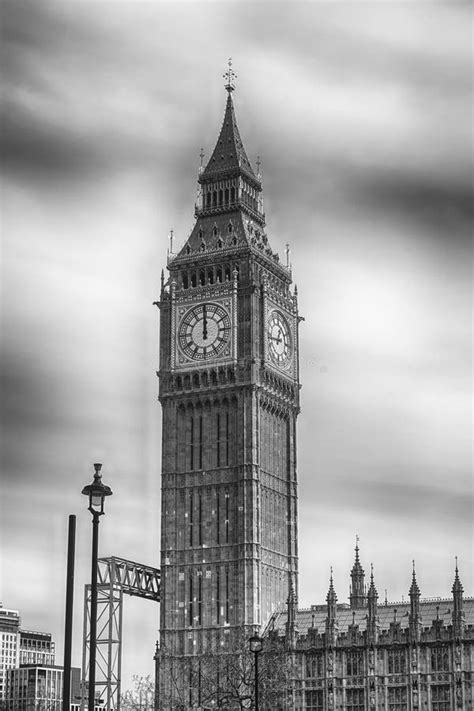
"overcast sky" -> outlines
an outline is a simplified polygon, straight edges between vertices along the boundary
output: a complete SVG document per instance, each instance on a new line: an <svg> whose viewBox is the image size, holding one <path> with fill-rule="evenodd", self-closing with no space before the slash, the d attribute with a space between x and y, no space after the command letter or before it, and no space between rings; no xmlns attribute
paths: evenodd
<svg viewBox="0 0 474 711"><path fill-rule="evenodd" d="M393 2L235 3L234 2L3 2L2 59L4 85L2 223L2 417L3 421L1 601L20 611L24 628L53 632L62 664L67 522L68 513L78 514L74 662L81 664L83 585L89 578L91 525L81 488L92 480L92 462L103 461L103 480L114 490L101 523L100 552L159 566L160 414L157 393L159 312L154 308L171 227L181 245L191 230L201 145L209 159L221 126L226 98L222 76L231 55L238 78L234 97L238 124L250 161L261 155L268 238L283 257L286 241L291 244L293 275L300 294L302 410L299 420L299 492L300 606L324 601L332 564L339 602L347 599L355 535L359 533L362 562L367 572L373 561L379 597L399 600L408 593L413 558L423 596L450 596L456 554L466 594L472 594L471 325L471 180L472 160L471 9L468 3ZM133 673L150 674L158 623L158 605L131 598L125 600L124 687Z"/></svg>

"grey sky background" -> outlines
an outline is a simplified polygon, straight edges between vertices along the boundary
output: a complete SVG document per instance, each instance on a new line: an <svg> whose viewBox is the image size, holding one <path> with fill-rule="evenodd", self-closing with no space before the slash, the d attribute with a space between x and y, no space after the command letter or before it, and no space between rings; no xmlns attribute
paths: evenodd
<svg viewBox="0 0 474 711"><path fill-rule="evenodd" d="M471 9L468 3L395 2L233 3L234 2L2 2L2 56L4 99L2 150L2 391L1 601L21 611L23 627L53 632L62 661L67 514L78 514L74 662L81 664L83 585L89 578L91 525L81 488L93 478L92 462L103 461L103 479L114 491L101 524L100 552L159 566L160 407L157 401L158 313L154 308L171 227L181 245L192 227L200 147L210 156L221 126L226 98L222 78L230 55L238 76L235 102L238 124L250 160L261 155L269 241L282 254L288 241L300 297L302 410L299 422L299 488L300 606L324 601L332 564L339 601L346 600L356 532L360 536L361 558L367 573L372 561L380 599L399 600L408 593L413 558L423 596L450 596L456 554L466 594L472 594L471 320L471 186L472 156ZM159 607L145 600L125 600L124 688L133 673L151 673Z"/></svg>

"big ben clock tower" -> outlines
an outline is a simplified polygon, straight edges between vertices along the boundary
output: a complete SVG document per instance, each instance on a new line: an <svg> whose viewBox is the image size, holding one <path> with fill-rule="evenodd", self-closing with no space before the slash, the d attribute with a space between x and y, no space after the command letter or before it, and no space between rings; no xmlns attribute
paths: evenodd
<svg viewBox="0 0 474 711"><path fill-rule="evenodd" d="M236 122L232 98L234 75L230 66L226 76L227 103L222 128L209 162L200 169L196 224L181 250L168 259L169 280L163 278L160 300L160 350L159 397L162 407L161 597L160 630L160 696L172 698L173 687L187 686L190 696L186 703L198 702L196 692L183 676L186 661L232 649L234 639L261 631L275 609L285 604L290 591L297 591L297 517L296 420L299 409L298 351L298 317L296 289L292 290L290 270L271 249L265 229L260 175L255 173L247 157ZM172 668L179 672L172 682Z"/></svg>

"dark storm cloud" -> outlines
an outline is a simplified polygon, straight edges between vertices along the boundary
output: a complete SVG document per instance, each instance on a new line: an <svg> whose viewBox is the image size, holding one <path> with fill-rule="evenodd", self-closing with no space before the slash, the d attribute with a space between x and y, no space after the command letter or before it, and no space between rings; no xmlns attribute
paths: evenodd
<svg viewBox="0 0 474 711"><path fill-rule="evenodd" d="M467 3L458 3L447 10L440 4L431 3L427 14L426 7L411 6L409 14L403 4L397 3L380 5L374 2L355 3L347 2L341 14L341 4L294 2L273 4L271 14L265 3L253 8L254 22L249 22L249 5L243 3L238 18L248 36L254 38L265 51L274 51L276 64L298 66L300 74L313 76L316 100L324 101L324 97L318 94L318 81L328 72L335 83L388 84L405 84L408 76L410 86L418 94L446 92L455 94L461 89L470 89L469 53L471 42L470 24L472 11ZM464 49L464 56L456 55L450 48Z"/></svg>
<svg viewBox="0 0 474 711"><path fill-rule="evenodd" d="M110 95L120 90L120 72L134 73L134 53L127 54L127 46L120 43L100 13L91 12L96 21L91 21L81 4L69 8L59 5L22 3L5 3L4 22L2 30L2 56L4 87L4 102L0 147L4 170L27 177L41 176L44 180L80 179L130 168L156 166L158 148L163 158L167 153L165 136L145 130L133 114L128 123L110 101ZM140 100L145 93L138 88L134 98L141 112ZM151 94L156 99L163 98L155 85ZM151 99L147 94L144 103Z"/></svg>
<svg viewBox="0 0 474 711"><path fill-rule="evenodd" d="M5 104L3 109L1 131L1 151L4 168L8 171L40 171L46 178L56 174L64 175L81 174L97 165L99 161L89 136L77 134L61 122L58 116L41 116L38 109L38 100L48 102L53 105L60 102L56 88L48 77L47 68L52 57L67 46L69 53L73 47L78 48L86 39L79 26L73 26L47 4L33 4L25 2L7 2L3 7L2 42L2 60L5 91ZM88 44L92 38L87 37Z"/></svg>
<svg viewBox="0 0 474 711"><path fill-rule="evenodd" d="M57 124L53 124L48 121L42 121L17 106L11 104L4 109L1 138L1 152L2 162L5 170L15 172L40 172L44 178L56 176L80 176L97 170L104 161L105 156L94 150L90 136L75 135Z"/></svg>
<svg viewBox="0 0 474 711"><path fill-rule="evenodd" d="M334 508L336 501L338 509L357 512L364 512L364 515L385 517L397 519L416 519L442 526L447 523L456 521L460 524L471 525L473 499L471 493L432 485L429 474L424 477L424 483L410 478L408 471L393 469L386 463L380 478L367 478L360 469L355 477L353 471L350 476L335 475L327 489L318 491L322 510ZM445 474L449 479L449 471ZM458 475L454 473L454 481ZM420 476L418 471L416 477Z"/></svg>
<svg viewBox="0 0 474 711"><path fill-rule="evenodd" d="M356 164L335 154L315 156L314 164L298 162L300 148L295 148L294 174L299 176L298 194L293 199L299 201L301 210L309 210L316 199L327 210L337 210L356 211L364 215L373 214L374 218L384 215L388 223L399 225L406 222L433 230L435 234L442 234L452 243L469 241L472 228L473 208L473 192L469 181L447 175L443 176L441 169L438 174L424 175L416 171L404 170L388 166ZM271 190L284 192L289 171L283 171L271 177ZM294 166L289 163L291 174Z"/></svg>
<svg viewBox="0 0 474 711"><path fill-rule="evenodd" d="M402 176L392 175L388 171L383 174L370 176L368 180L361 180L357 187L357 193L363 195L365 205L370 204L370 208L393 216L406 217L423 223L434 228L436 233L442 232L447 242L453 247L460 241L470 240L473 214L473 193L468 183L464 185L454 181L438 182L418 179L408 174Z"/></svg>

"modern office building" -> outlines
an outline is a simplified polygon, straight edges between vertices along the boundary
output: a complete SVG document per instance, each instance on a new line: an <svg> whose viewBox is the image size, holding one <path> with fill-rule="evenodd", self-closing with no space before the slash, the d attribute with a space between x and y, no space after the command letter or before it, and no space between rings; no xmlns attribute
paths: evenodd
<svg viewBox="0 0 474 711"><path fill-rule="evenodd" d="M40 664L44 666L49 665L54 665L55 661L55 644L52 640L52 635L49 633L30 631L20 629L19 654L19 666L35 664Z"/></svg>
<svg viewBox="0 0 474 711"><path fill-rule="evenodd" d="M6 703L9 693L11 703L11 694L7 689L7 678L11 671L19 671L20 667L25 667L29 665L37 665L50 668L55 664L55 646L50 633L23 630L20 626L21 622L20 614L17 610L7 609L0 605L0 701ZM50 679L48 675L48 684L50 684Z"/></svg>
<svg viewBox="0 0 474 711"><path fill-rule="evenodd" d="M6 698L6 711L62 711L62 700L64 672L62 667L53 665L33 664L14 669L9 669L7 673ZM80 700L80 672L79 668L72 668L71 673L71 703L77 705Z"/></svg>
<svg viewBox="0 0 474 711"><path fill-rule="evenodd" d="M19 662L19 658L20 616L18 610L6 609L0 602L0 701L4 700L6 687L6 674L7 670L18 666Z"/></svg>

